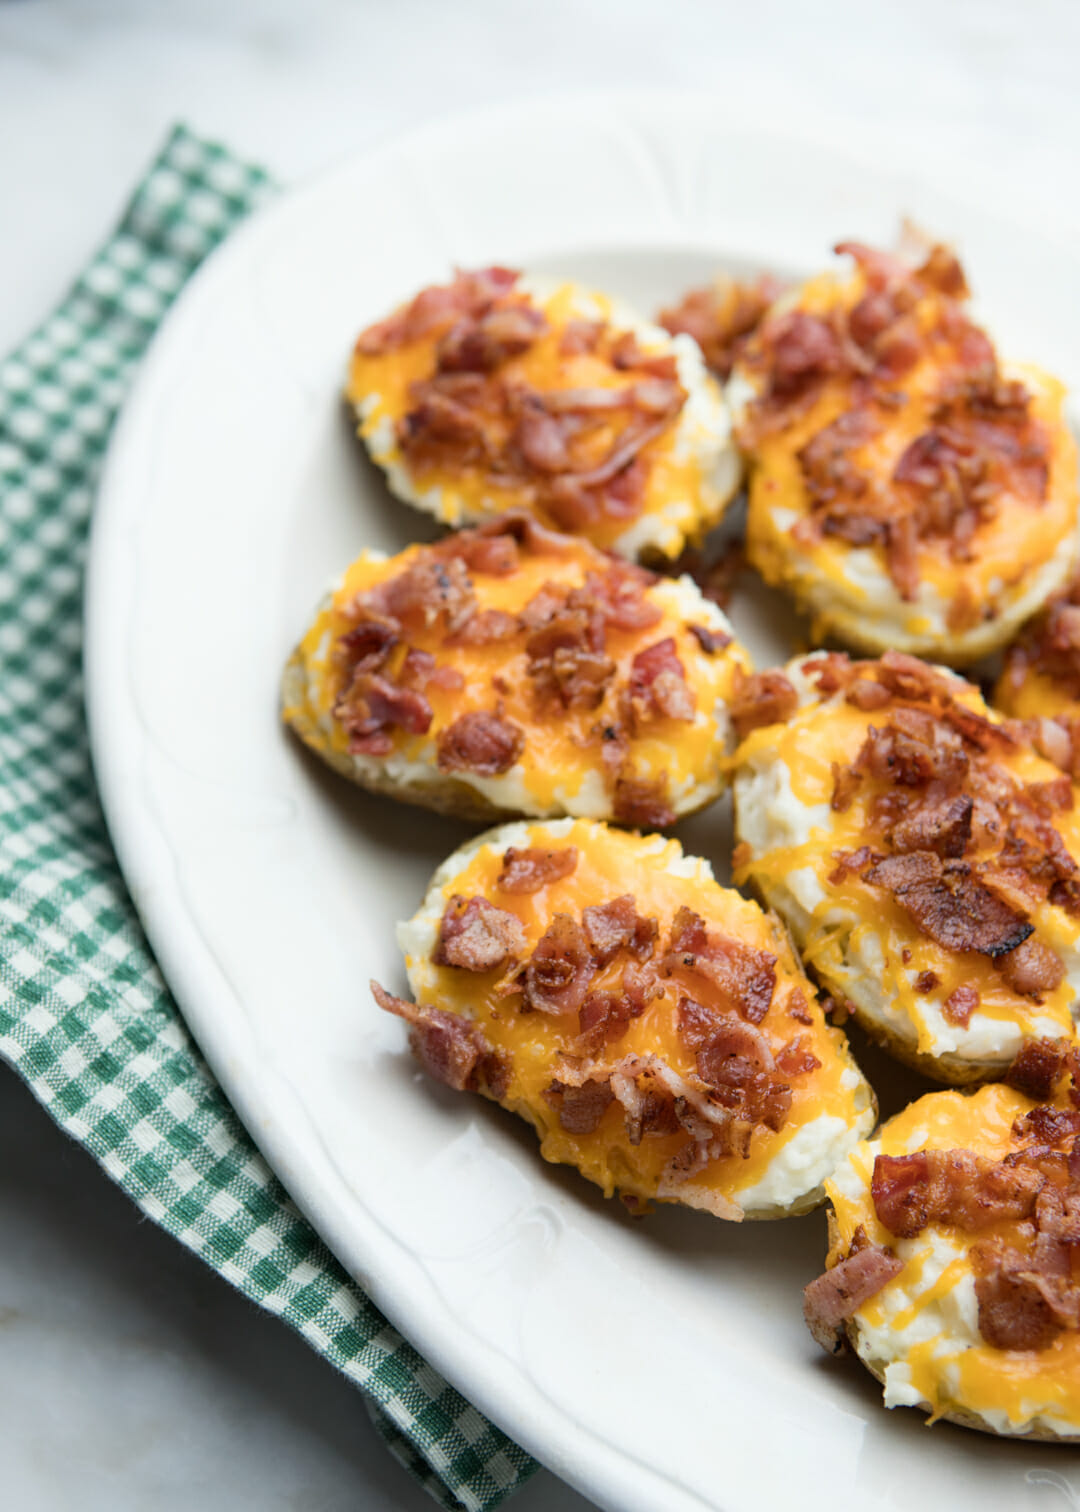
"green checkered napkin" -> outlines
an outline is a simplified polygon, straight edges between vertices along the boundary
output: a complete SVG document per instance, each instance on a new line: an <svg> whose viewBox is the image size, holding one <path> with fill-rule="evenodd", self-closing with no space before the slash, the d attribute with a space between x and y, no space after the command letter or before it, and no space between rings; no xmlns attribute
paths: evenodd
<svg viewBox="0 0 1080 1512"><path fill-rule="evenodd" d="M228 231L270 191L267 176L178 128L137 191L119 228L56 312L0 368L0 1053L23 1077L52 1116L150 1216L254 1301L282 1317L364 1390L380 1433L398 1457L445 1508L493 1509L535 1470L535 1463L441 1379L386 1321L336 1262L278 1184L203 1062L150 954L112 852L93 783L84 720L80 667L82 572L94 490L113 419L155 329L187 278Z"/></svg>

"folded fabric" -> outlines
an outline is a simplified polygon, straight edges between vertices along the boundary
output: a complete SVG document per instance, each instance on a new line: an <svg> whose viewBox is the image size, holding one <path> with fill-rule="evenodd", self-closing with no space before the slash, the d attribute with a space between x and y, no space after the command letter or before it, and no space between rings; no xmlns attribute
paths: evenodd
<svg viewBox="0 0 1080 1512"><path fill-rule="evenodd" d="M0 366L0 1051L61 1127L84 1146L142 1209L256 1303L282 1317L365 1392L376 1424L394 1453L446 1508L494 1509L534 1471L536 1463L451 1388L386 1321L323 1245L276 1180L204 1063L152 958L112 852L92 778L81 686L82 574L95 486L112 423L154 330L191 273L229 230L272 189L266 175L179 127L137 190L120 225L55 313Z"/></svg>

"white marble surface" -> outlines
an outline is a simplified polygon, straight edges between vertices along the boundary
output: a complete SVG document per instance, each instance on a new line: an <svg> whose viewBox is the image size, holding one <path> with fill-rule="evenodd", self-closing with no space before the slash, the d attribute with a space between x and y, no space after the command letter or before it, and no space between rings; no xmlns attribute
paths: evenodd
<svg viewBox="0 0 1080 1512"><path fill-rule="evenodd" d="M174 119L217 136L289 180L425 116L530 92L639 85L715 90L739 113L814 140L856 141L863 151L1022 208L1036 237L1042 227L1080 231L1074 175L1080 136L1080 94L1075 85L1080 9L1070 0L756 0L753 5L696 0L321 0L0 0L0 351L13 343L48 309L110 226L134 181ZM9 1072L0 1074L0 1505L24 1512L134 1512L425 1508L432 1505L383 1451L353 1390L279 1323L261 1314L141 1217L82 1153L67 1142ZM588 1505L545 1472L518 1497L519 1512L573 1512Z"/></svg>

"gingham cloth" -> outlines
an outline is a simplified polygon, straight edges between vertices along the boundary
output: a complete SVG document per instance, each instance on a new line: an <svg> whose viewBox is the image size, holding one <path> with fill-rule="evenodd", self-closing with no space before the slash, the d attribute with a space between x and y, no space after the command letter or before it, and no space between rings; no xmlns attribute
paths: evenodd
<svg viewBox="0 0 1080 1512"><path fill-rule="evenodd" d="M87 1149L139 1207L251 1299L286 1320L366 1393L372 1416L392 1451L446 1508L493 1509L531 1474L536 1464L438 1376L356 1287L289 1200L208 1072L155 965L119 873L95 792L85 729L80 666L82 574L95 485L114 417L157 325L191 273L218 242L271 188L265 174L179 128L133 197L120 226L55 313L0 366L0 1051L58 1123Z"/></svg>

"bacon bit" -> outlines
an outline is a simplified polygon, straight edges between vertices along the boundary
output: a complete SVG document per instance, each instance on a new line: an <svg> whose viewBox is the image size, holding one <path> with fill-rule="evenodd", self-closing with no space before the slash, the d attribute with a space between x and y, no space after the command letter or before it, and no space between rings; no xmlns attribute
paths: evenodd
<svg viewBox="0 0 1080 1512"><path fill-rule="evenodd" d="M496 882L497 889L513 894L532 894L572 874L578 864L579 852L575 846L568 846L556 849L529 848L521 849L509 847L504 855L502 867Z"/></svg>
<svg viewBox="0 0 1080 1512"><path fill-rule="evenodd" d="M805 1036L800 1034L782 1047L775 1057L777 1069L786 1076L795 1076L804 1075L820 1068L822 1063L814 1054L804 1047Z"/></svg>
<svg viewBox="0 0 1080 1512"><path fill-rule="evenodd" d="M660 311L657 320L672 335L689 334L702 349L707 365L719 378L726 381L748 336L752 334L770 307L783 291L784 285L772 275L763 274L750 283L723 276L710 286L689 291L677 305Z"/></svg>
<svg viewBox="0 0 1080 1512"><path fill-rule="evenodd" d="M622 1039L632 1020L643 1012L646 1002L643 998L609 992L589 993L579 1012L579 1031L575 1047L587 1054L597 1054L606 1044Z"/></svg>
<svg viewBox="0 0 1080 1512"><path fill-rule="evenodd" d="M493 713L482 711L473 711L461 716L437 736L437 763L440 770L448 772L463 771L482 776L498 775L507 771L517 762L525 748L525 734L520 726Z"/></svg>
<svg viewBox="0 0 1080 1512"><path fill-rule="evenodd" d="M1031 620L1006 655L1006 676L1013 687L1018 689L1032 669L1051 680L1062 694L1071 700L1080 699L1080 575L1076 575L1065 588L1051 598L1041 613ZM1064 769L1069 770L1069 762L1053 757Z"/></svg>
<svg viewBox="0 0 1080 1512"><path fill-rule="evenodd" d="M517 523L516 518L511 520L497 520L476 529L454 532L436 548L447 557L460 556L469 571L483 575L498 577L511 576L517 569L520 562L519 543L514 533ZM528 543L535 549L539 549L542 543L540 539L533 539ZM507 527L497 532L492 527Z"/></svg>
<svg viewBox="0 0 1080 1512"><path fill-rule="evenodd" d="M602 337L605 327L603 321L590 321L579 319L574 319L567 322L560 336L559 347L560 355L566 356L590 354L596 350Z"/></svg>
<svg viewBox="0 0 1080 1512"><path fill-rule="evenodd" d="M826 1351L833 1354L841 1352L844 1346L841 1325L900 1273L904 1264L889 1250L877 1245L868 1245L857 1250L803 1288L803 1307L806 1324L815 1340Z"/></svg>
<svg viewBox="0 0 1080 1512"><path fill-rule="evenodd" d="M1028 784L1026 788L1026 792L1034 804L1045 813L1068 812L1074 808L1074 792L1073 785L1069 778L1065 775L1053 780Z"/></svg>
<svg viewBox="0 0 1080 1512"><path fill-rule="evenodd" d="M970 985L962 984L947 997L942 1005L942 1015L947 1022L966 1029L969 1025L971 1017L979 1005L980 999L978 991Z"/></svg>
<svg viewBox="0 0 1080 1512"><path fill-rule="evenodd" d="M838 863L827 879L830 885L838 886L846 882L850 874L861 872L870 862L881 859L868 845L862 845L852 852L833 851L833 859Z"/></svg>
<svg viewBox="0 0 1080 1512"><path fill-rule="evenodd" d="M493 644L510 638L519 632L517 619L504 610L489 608L475 612L452 636L447 638L447 644L462 646L475 646Z"/></svg>
<svg viewBox="0 0 1080 1512"><path fill-rule="evenodd" d="M426 734L434 716L430 703L420 691L400 687L380 674L360 673L354 677L334 707L334 716L349 736L350 752L380 756L389 754L393 747L389 730L400 729L412 734Z"/></svg>
<svg viewBox="0 0 1080 1512"><path fill-rule="evenodd" d="M732 643L733 637L723 630L715 630L700 624L691 624L687 627L694 636L703 651L709 655L713 655L717 652L722 650Z"/></svg>
<svg viewBox="0 0 1080 1512"><path fill-rule="evenodd" d="M724 1003L752 1024L760 1024L772 1001L776 979L776 956L734 939L706 931L702 919L684 906L675 917L668 953L659 964L664 977L681 971L704 977L716 989Z"/></svg>
<svg viewBox="0 0 1080 1512"><path fill-rule="evenodd" d="M921 995L928 995L939 983L939 979L933 971L923 971L916 976L914 983L915 990Z"/></svg>
<svg viewBox="0 0 1080 1512"><path fill-rule="evenodd" d="M403 572L378 585L362 597L362 601L404 623L430 629L441 622L448 634L454 633L472 616L476 606L472 585L464 562L456 557L443 561L427 555L415 561Z"/></svg>
<svg viewBox="0 0 1080 1512"><path fill-rule="evenodd" d="M738 737L742 739L754 729L790 719L798 707L798 694L784 673L772 671L747 676L738 666L735 673L733 695L729 707L733 726Z"/></svg>
<svg viewBox="0 0 1080 1512"><path fill-rule="evenodd" d="M929 937L949 950L974 951L996 958L1018 948L1033 932L1033 927L1018 911L982 883L965 862L943 863L935 852L919 851L888 858L874 865L865 875L866 882L887 889Z"/></svg>
<svg viewBox="0 0 1080 1512"><path fill-rule="evenodd" d="M946 793L927 797L901 817L888 833L895 850L902 852L929 850L944 858L962 857L970 842L974 803L971 795Z"/></svg>
<svg viewBox="0 0 1080 1512"><path fill-rule="evenodd" d="M595 1132L614 1098L609 1079L605 1076L584 1082L579 1086L567 1085L555 1078L542 1093L544 1100L556 1110L561 1128L566 1132L577 1135L590 1134Z"/></svg>
<svg viewBox="0 0 1080 1512"><path fill-rule="evenodd" d="M661 829L674 823L677 816L669 801L666 777L647 779L619 775L616 779L613 800L613 816L618 823L641 829Z"/></svg>
<svg viewBox="0 0 1080 1512"><path fill-rule="evenodd" d="M547 321L542 312L527 304L521 303L495 308L480 316L470 315L460 320L440 339L437 349L437 369L441 372L492 372L504 362L527 351L547 329Z"/></svg>
<svg viewBox="0 0 1080 1512"><path fill-rule="evenodd" d="M1065 968L1059 956L1038 939L1032 937L1023 941L1000 962L999 969L1007 984L1015 993L1041 1001L1041 994L1056 990L1065 978Z"/></svg>
<svg viewBox="0 0 1080 1512"><path fill-rule="evenodd" d="M654 917L644 918L637 914L635 897L631 894L625 894L605 904L586 907L583 911L582 920L589 947L598 965L607 966L620 949L627 949L639 960L646 960L652 955L659 925Z"/></svg>
<svg viewBox="0 0 1080 1512"><path fill-rule="evenodd" d="M410 1027L409 1044L415 1057L432 1077L458 1090L487 1091L495 1100L504 1097L511 1077L505 1057L496 1052L478 1028L459 1016L434 1007L418 1005L389 993L376 982L371 980L370 988L380 1008L406 1020Z"/></svg>
<svg viewBox="0 0 1080 1512"><path fill-rule="evenodd" d="M771 349L770 389L772 394L789 399L838 372L842 364L840 347L834 329L825 319L799 310L784 313L766 325L764 333Z"/></svg>
<svg viewBox="0 0 1080 1512"><path fill-rule="evenodd" d="M597 970L582 927L568 914L556 912L551 923L539 941L525 970L523 990L525 1007L530 1010L556 1015L577 1012L583 1004L589 983Z"/></svg>
<svg viewBox="0 0 1080 1512"><path fill-rule="evenodd" d="M521 959L526 943L524 927L516 916L479 897L465 898L461 895L453 895L448 902L442 918L438 943L432 957L433 963L483 973L505 966L507 962Z"/></svg>
<svg viewBox="0 0 1080 1512"><path fill-rule="evenodd" d="M1030 1167L991 1161L970 1151L929 1149L902 1156L876 1156L871 1188L872 1199L880 1223L898 1237L913 1237L929 1224L951 1224L971 1233L1003 1219L1024 1219L1031 1215L1045 1178Z"/></svg>
<svg viewBox="0 0 1080 1512"><path fill-rule="evenodd" d="M973 1246L972 1257L976 1267L975 1293L978 1302L979 1330L986 1342L992 1347L1004 1350L1042 1350L1052 1343L1062 1328L1080 1326L1080 1289L1058 1285L1034 1269L1030 1259L1018 1251L999 1242Z"/></svg>
<svg viewBox="0 0 1080 1512"><path fill-rule="evenodd" d="M1047 1038L1025 1041L1005 1076L1006 1083L1022 1094L1036 1101L1045 1101L1052 1095L1055 1082L1061 1073L1067 1048L1067 1043Z"/></svg>
<svg viewBox="0 0 1080 1512"><path fill-rule="evenodd" d="M864 711L876 711L887 705L891 699L890 691L879 682L870 678L858 677L846 689L845 698L847 702Z"/></svg>
<svg viewBox="0 0 1080 1512"><path fill-rule="evenodd" d="M788 1000L787 1012L790 1017L802 1025L811 1026L813 1021L805 995L799 988L793 988Z"/></svg>
<svg viewBox="0 0 1080 1512"><path fill-rule="evenodd" d="M493 267L475 272L459 272L451 285L428 287L390 317L367 328L357 340L356 350L366 356L381 356L392 350L424 339L437 329L448 327L459 315L483 313L498 298L508 293L519 278L519 273L503 268Z"/></svg>
<svg viewBox="0 0 1080 1512"><path fill-rule="evenodd" d="M676 643L673 637L668 637L635 654L632 662L629 683L629 697L635 723L640 726L655 718L666 718L686 722L693 721L697 700L686 682L684 667L676 652Z"/></svg>

